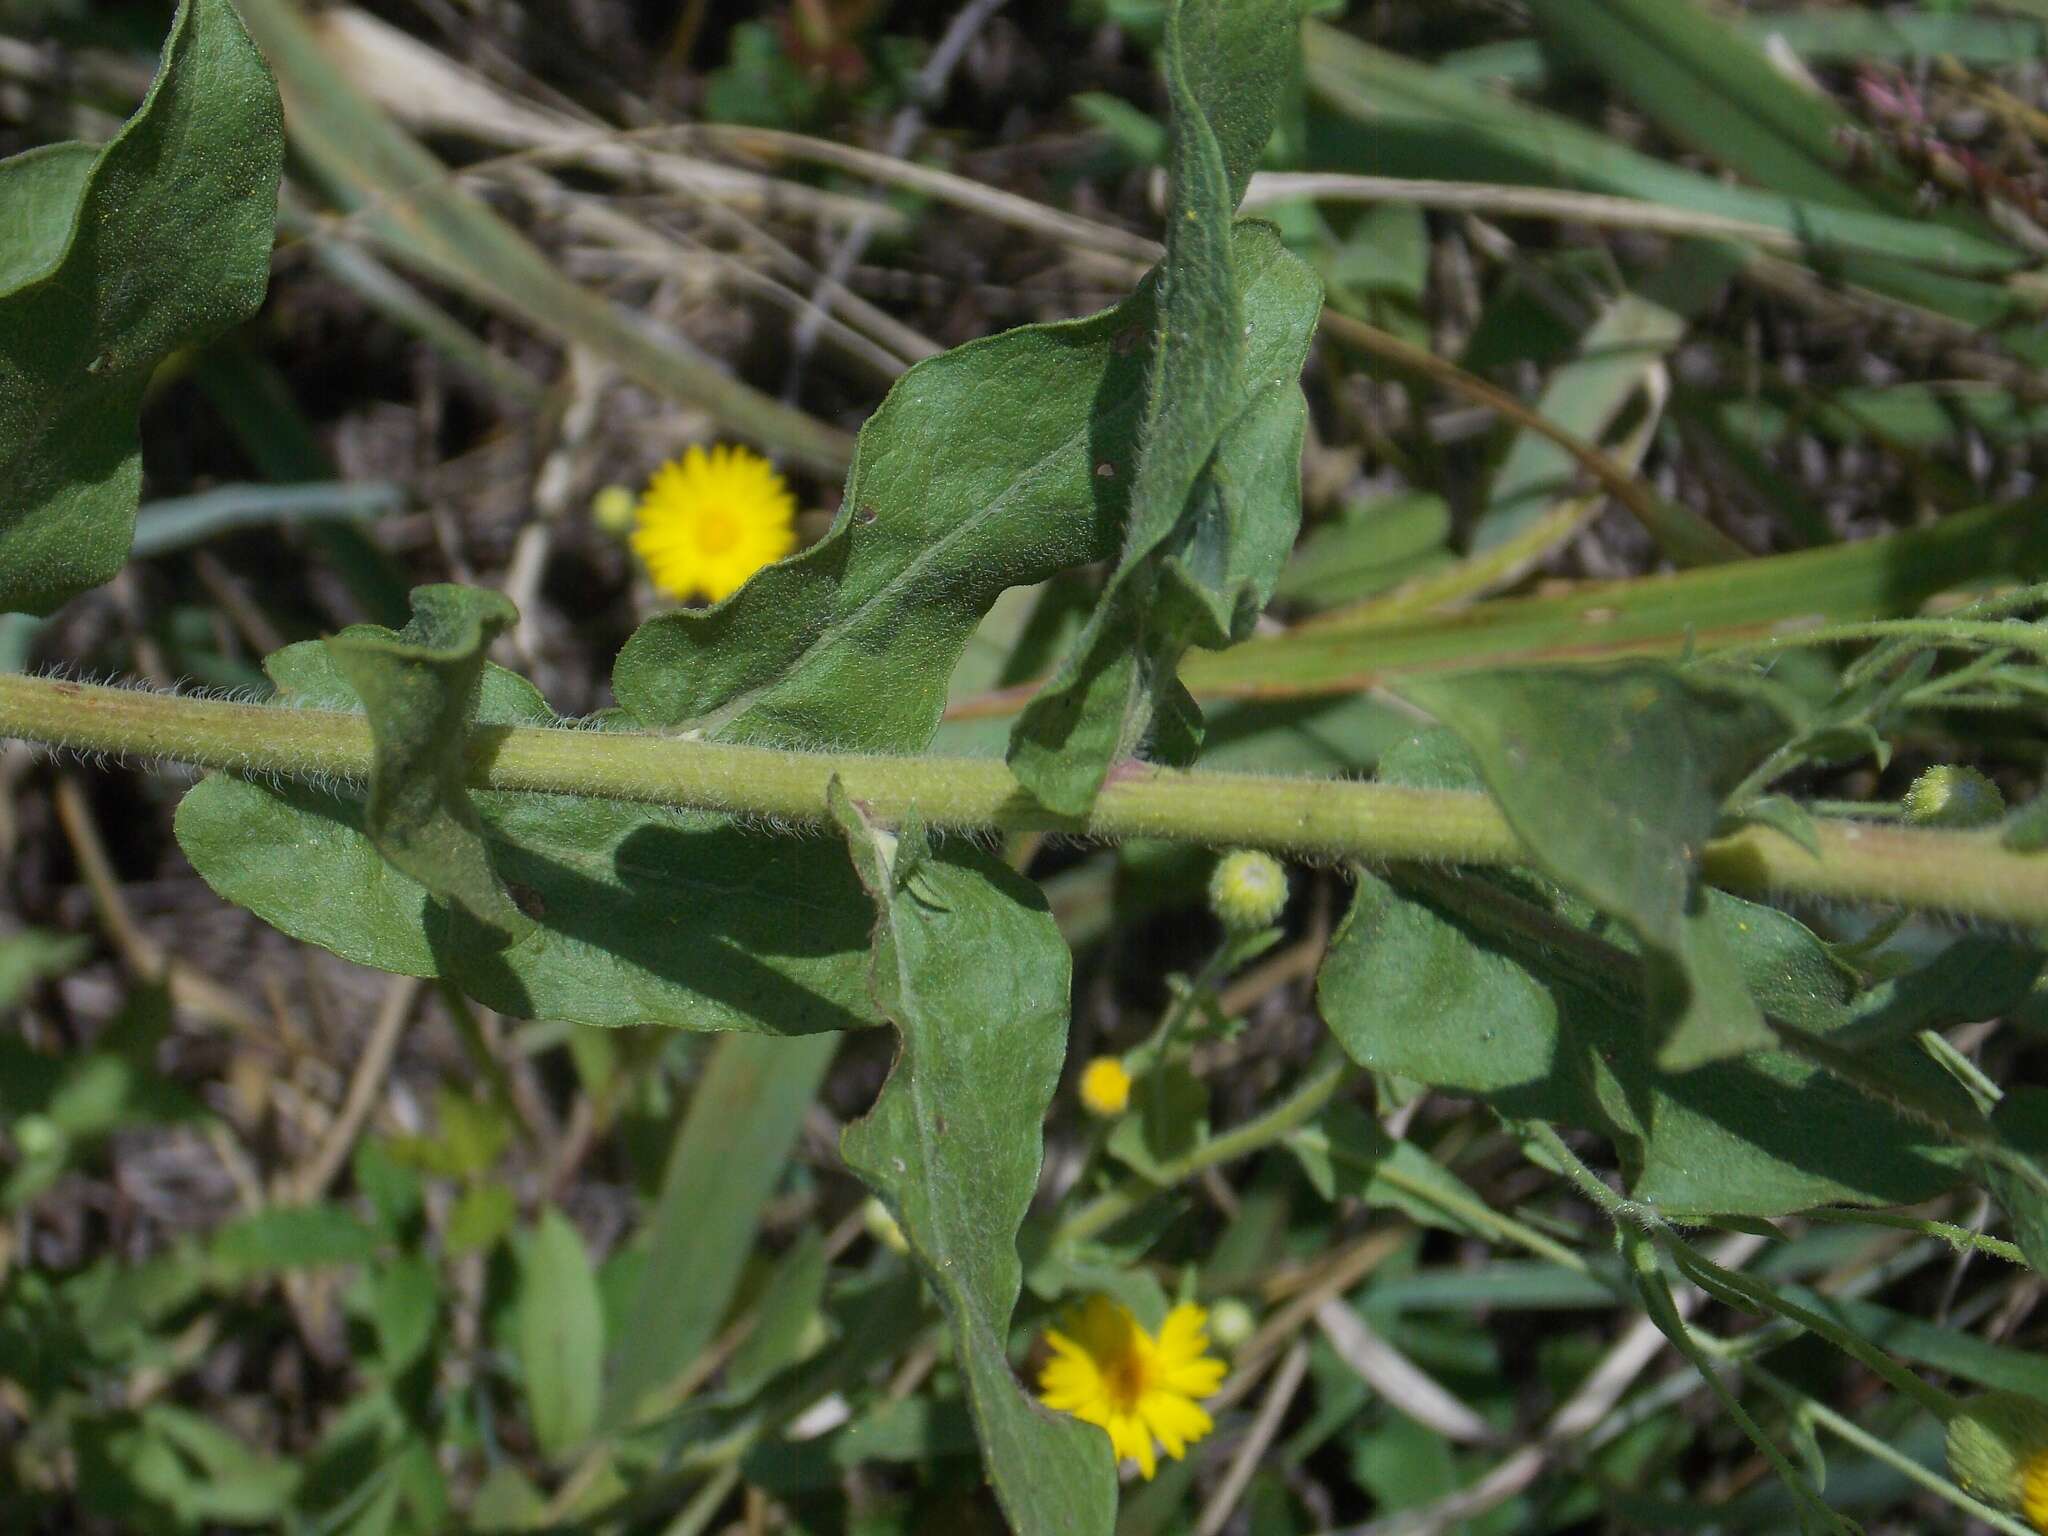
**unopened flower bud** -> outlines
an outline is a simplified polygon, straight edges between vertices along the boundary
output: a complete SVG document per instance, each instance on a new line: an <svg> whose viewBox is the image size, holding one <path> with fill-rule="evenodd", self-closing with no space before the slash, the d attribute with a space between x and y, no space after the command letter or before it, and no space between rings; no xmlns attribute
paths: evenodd
<svg viewBox="0 0 2048 1536"><path fill-rule="evenodd" d="M593 498L591 505L592 516L599 527L614 536L622 537L631 530L635 519L637 500L631 489L618 483L601 488Z"/></svg>
<svg viewBox="0 0 2048 1536"><path fill-rule="evenodd" d="M1280 863L1265 852L1242 850L1227 854L1218 861L1209 884L1209 901L1214 912L1231 933L1250 933L1267 927L1277 920L1287 904L1288 892L1286 873Z"/></svg>
<svg viewBox="0 0 2048 1536"><path fill-rule="evenodd" d="M1256 1331L1256 1320L1249 1306L1237 1298L1225 1298L1214 1304L1209 1315L1209 1333L1215 1344L1226 1351L1234 1351L1246 1343Z"/></svg>
<svg viewBox="0 0 2048 1536"><path fill-rule="evenodd" d="M1961 829L1982 827L2000 820L2006 809L2002 794L1992 780L1974 767L1943 765L1928 769L1915 780L1903 800L1905 819L1911 825Z"/></svg>
<svg viewBox="0 0 2048 1536"><path fill-rule="evenodd" d="M1958 1485L1976 1498L2023 1513L2038 1531L2048 1532L2048 1401L2013 1392L1992 1392L1971 1400L1949 1421L1946 1450L1950 1470Z"/></svg>

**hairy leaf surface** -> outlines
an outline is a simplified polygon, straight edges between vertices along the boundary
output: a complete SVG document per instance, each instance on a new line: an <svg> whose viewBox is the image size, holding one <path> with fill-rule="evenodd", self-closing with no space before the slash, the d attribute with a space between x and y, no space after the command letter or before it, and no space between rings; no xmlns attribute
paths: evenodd
<svg viewBox="0 0 2048 1536"><path fill-rule="evenodd" d="M1250 313L1230 222L1254 159L1269 135L1294 29L1285 0L1201 0L1177 7L1169 18L1164 55L1172 114L1171 181L1157 323L1151 339L1127 531L1100 602L1061 668L1022 715L1012 736L1009 761L1025 787L1054 810L1085 812L1114 763L1148 748L1171 761L1190 759L1199 740L1199 715L1173 671L1191 645L1219 646L1244 637L1268 599L1299 524L1299 455L1306 409L1296 380L1321 297L1315 277L1300 269L1286 310L1270 318ZM1254 337L1276 323L1290 363L1266 369L1248 367Z"/></svg>
<svg viewBox="0 0 2048 1536"><path fill-rule="evenodd" d="M1677 1072L1658 1062L1643 1021L1644 966L1627 927L1541 877L1506 874L1390 881L1359 870L1357 892L1319 979L1319 1004L1331 1029L1355 1060L1376 1071L1482 1097L1505 1114L1565 1122L1599 1131L1614 1142L1634 1196L1677 1214L1776 1215L1831 1202L1882 1205L1924 1200L1957 1182L1960 1157L1924 1127L1871 1101L1813 1064L1774 1048ZM1817 937L1784 913L1711 891L1702 920L1733 955L1744 994L1761 1013L1823 1037L1854 1038L1863 1001ZM1381 771L1390 781L1434 788L1471 788L1478 774L1447 734L1438 731L1390 753ZM1938 1069L1910 1045L1879 1043L1870 1054L1923 1089L1968 1107Z"/></svg>
<svg viewBox="0 0 2048 1536"><path fill-rule="evenodd" d="M281 108L267 68L227 0L185 0L176 14L155 82L140 109L102 151L55 145L0 164L0 389L0 609L43 613L114 574L126 557L142 483L137 415L150 373L172 351L209 340L255 311L267 284L282 155Z"/></svg>
<svg viewBox="0 0 2048 1536"><path fill-rule="evenodd" d="M1563 670L1510 669L1412 681L1402 691L1467 741L1486 784L1543 872L1637 933L1647 952L1649 1005L1663 1065L1676 1069L1770 1045L1774 1039L1741 984L1731 950L1708 917L1696 869L1697 850L1712 836L1724 799L1748 770L1792 732L1788 706L1781 695L1747 679L1698 677L1647 661L1597 669Z"/></svg>
<svg viewBox="0 0 2048 1536"><path fill-rule="evenodd" d="M365 803L357 794L214 774L189 791L176 816L179 844L216 892L282 930L367 966L418 976L444 976L486 1005L510 1014L608 1026L657 1022L695 1030L740 1029L792 1034L853 1027L873 1021L865 981L868 920L859 885L826 843L757 835L723 817L577 796L471 792L488 862L534 927L507 945L380 856L367 831ZM265 665L288 703L355 710L361 703L325 646L311 641L274 654ZM531 683L487 663L480 680L475 720L482 726L557 724Z"/></svg>
<svg viewBox="0 0 2048 1536"><path fill-rule="evenodd" d="M877 1006L901 1032L899 1058L872 1111L842 1134L844 1158L890 1206L947 1314L991 1481L1013 1527L1023 1536L1106 1536L1115 1523L1116 1483L1109 1443L1101 1429L1042 1410L1020 1386L1009 1364L1006 1338L1023 1277L1015 1239L1036 1188L1042 1155L1041 1125L1057 1085L1066 1044L1070 963L1066 947L1039 891L976 849L933 855L912 830L899 839L874 827L835 783L833 808L876 913L871 977Z"/></svg>

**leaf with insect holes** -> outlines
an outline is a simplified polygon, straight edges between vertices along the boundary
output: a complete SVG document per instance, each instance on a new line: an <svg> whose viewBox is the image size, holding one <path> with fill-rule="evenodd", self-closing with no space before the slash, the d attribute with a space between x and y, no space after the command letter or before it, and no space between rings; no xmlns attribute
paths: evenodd
<svg viewBox="0 0 2048 1536"><path fill-rule="evenodd" d="M184 0L174 18L155 81L138 111L103 150L60 144L0 162L0 385L0 609L42 613L112 576L127 558L142 481L137 416L151 373L172 352L208 341L254 312L266 288L283 148L281 112L269 72L228 0Z"/></svg>

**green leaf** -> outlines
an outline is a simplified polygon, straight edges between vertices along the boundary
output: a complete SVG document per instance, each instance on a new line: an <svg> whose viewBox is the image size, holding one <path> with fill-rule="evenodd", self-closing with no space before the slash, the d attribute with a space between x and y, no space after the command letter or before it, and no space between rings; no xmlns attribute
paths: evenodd
<svg viewBox="0 0 2048 1536"><path fill-rule="evenodd" d="M1677 138L1756 183L1834 205L1913 215L1913 182L1893 156L1876 146L1855 144L1856 123L1823 93L1797 85L1775 68L1761 46L1692 0L1532 0L1532 11L1548 41L1591 64Z"/></svg>
<svg viewBox="0 0 2048 1536"><path fill-rule="evenodd" d="M487 647L518 616L512 604L498 593L444 584L416 588L411 596L413 619L397 634L378 626L354 626L326 642L337 668L365 704L375 747L364 829L385 859L502 944L524 938L534 927L494 873L481 825L464 782L471 754L471 734Z"/></svg>
<svg viewBox="0 0 2048 1536"><path fill-rule="evenodd" d="M43 613L114 574L126 558L142 479L137 416L149 376L164 356L211 339L255 311L266 288L282 156L281 108L267 68L227 0L185 0L175 16L155 82L135 116L87 166L79 146L58 145L0 165L0 204L8 208L7 233L0 236L0 609Z"/></svg>
<svg viewBox="0 0 2048 1536"><path fill-rule="evenodd" d="M713 1048L670 1152L659 1196L647 1219L646 1263L607 1385L601 1422L616 1427L647 1408L649 1395L668 1385L699 1356L727 1315L746 1258L753 1247L763 1208L783 1177L791 1150L839 1042L831 1036L798 1040L723 1039Z"/></svg>
<svg viewBox="0 0 2048 1536"><path fill-rule="evenodd" d="M2048 1275L2048 1179L2042 1171L2048 1168L2048 1089L2024 1085L2009 1090L1992 1115L1992 1126L2005 1156L1986 1160L1982 1169L1988 1188L2005 1209L2011 1221L2014 1239L2034 1271Z"/></svg>
<svg viewBox="0 0 2048 1536"><path fill-rule="evenodd" d="M518 1349L534 1433L545 1456L557 1460L587 1439L596 1425L603 1363L604 1339L602 1307L596 1277L579 1233L558 1210L549 1208L520 1247L521 1277L518 1307Z"/></svg>
<svg viewBox="0 0 2048 1536"><path fill-rule="evenodd" d="M1350 1103L1337 1103L1286 1142L1314 1188L1324 1199L1357 1198L1372 1206L1400 1211L1420 1225L1468 1233L1474 1229L1458 1213L1484 1207L1484 1200L1453 1173L1409 1141L1392 1139L1365 1111Z"/></svg>
<svg viewBox="0 0 2048 1536"><path fill-rule="evenodd" d="M407 1370L425 1351L431 1341L439 1311L440 1279L434 1263L416 1255L403 1255L376 1275L368 1296L368 1310L378 1339L380 1360L386 1372L394 1376Z"/></svg>
<svg viewBox="0 0 2048 1536"><path fill-rule="evenodd" d="M1042 1156L1041 1126L1058 1083L1068 1022L1070 957L1041 895L1004 865L972 848L933 855L913 829L894 836L872 825L834 782L832 806L875 910L872 981L878 1006L901 1032L900 1055L871 1112L843 1132L842 1155L894 1213L948 1318L990 1479L1019 1536L1106 1536L1115 1521L1116 1483L1108 1442L1099 1429L1041 1409L1019 1385L1006 1356L1009 1325L1022 1282L1015 1237L1036 1189Z"/></svg>
<svg viewBox="0 0 2048 1536"><path fill-rule="evenodd" d="M783 1370L806 1357L821 1321L824 1292L830 1265L823 1238L815 1228L806 1227L787 1251L777 1255L756 1306L757 1324L734 1353L725 1371L725 1389L733 1400L746 1401Z"/></svg>
<svg viewBox="0 0 2048 1536"><path fill-rule="evenodd" d="M1331 944L1317 987L1322 1014L1349 1055L1376 1071L1483 1098L1506 1115L1562 1121L1598 1131L1616 1143L1633 1195L1673 1214L1776 1215L1830 1202L1885 1206L1926 1199L1957 1182L1960 1157L1927 1131L1798 1057L1771 1049L1685 1071L1668 1071L1654 1056L1642 1024L1642 967L1627 929L1535 876L1469 874L1457 879L1403 870L1397 883L1360 871L1354 904ZM1967 1101L1916 1048L1861 1041L1860 1013L1895 1004L1892 988L1852 999L1852 980L1811 932L1782 913L1715 892L1706 899L1706 921L1732 956L1759 1011L1827 1039L1831 1035L1967 1112ZM1381 773L1392 782L1437 788L1470 788L1477 774L1447 733L1433 731L1389 753Z"/></svg>
<svg viewBox="0 0 2048 1536"><path fill-rule="evenodd" d="M1730 951L1706 916L1706 901L1694 870L1698 849L1712 836L1726 795L1792 728L1788 704L1779 692L1747 679L1680 673L1653 662L1581 670L1505 670L1407 682L1402 691L1467 741L1488 787L1543 872L1633 930L1644 944L1648 966L1648 1002L1663 1065L1674 1070L1773 1044L1773 1037L1742 986Z"/></svg>
<svg viewBox="0 0 2048 1536"><path fill-rule="evenodd" d="M91 951L91 943L82 936L59 934L39 929L30 928L0 937L0 1013L11 1008L39 981L64 975L82 962Z"/></svg>
<svg viewBox="0 0 2048 1536"><path fill-rule="evenodd" d="M963 346L911 368L865 423L838 517L817 545L761 572L728 601L707 611L677 610L643 623L621 652L612 681L621 705L648 727L724 740L827 749L916 752L929 745L945 706L947 682L976 625L1005 588L1042 583L1062 569L1113 557L1128 505L1145 356L1137 343L1159 324L1150 280L1129 301L1092 318L1019 328ZM1278 319L1299 287L1299 268L1264 230L1239 231L1239 267L1254 320L1274 319L1253 336L1257 364L1286 371L1283 354L1259 342L1278 342Z"/></svg>
<svg viewBox="0 0 2048 1536"><path fill-rule="evenodd" d="M0 161L0 202L9 208L11 217L0 229L0 293L13 292L58 261L70 243L79 207L100 152L86 143L66 142L46 145Z"/></svg>
<svg viewBox="0 0 2048 1536"><path fill-rule="evenodd" d="M1249 233L1234 239L1230 220L1254 159L1269 135L1294 38L1291 5L1282 0L1185 0L1169 13L1163 56L1171 110L1171 180L1164 257L1157 271L1158 323L1152 334L1123 548L1096 610L1070 655L1016 725L1008 759L1021 782L1046 806L1075 815L1087 809L1113 765L1150 747L1168 760L1187 760L1199 738L1199 716L1173 673L1192 643L1214 648L1245 637L1272 591L1299 524L1299 461L1306 410L1297 379L1322 295L1313 274L1276 250L1275 257L1296 267L1284 307L1272 315L1252 311L1239 265ZM1279 340L1284 358L1264 367L1251 363L1255 341Z"/></svg>
<svg viewBox="0 0 2048 1536"><path fill-rule="evenodd" d="M652 1022L699 1030L736 1029L798 1034L860 1026L874 1018L864 979L869 920L853 873L822 844L750 833L722 817L580 797L481 792L471 795L491 867L536 923L525 940L502 947L418 882L385 862L366 833L364 804L354 797L299 785L277 786L216 773L188 792L176 815L179 844L214 890L292 936L321 945L357 963L403 974L445 978L500 1012L611 1027ZM360 703L326 647L309 642L274 653L265 666L287 701L311 707L356 709ZM553 723L554 717L530 683L487 663L474 716L479 726Z"/></svg>
<svg viewBox="0 0 2048 1536"><path fill-rule="evenodd" d="M382 1241L376 1232L339 1207L325 1205L273 1207L221 1228L212 1238L211 1257L232 1275L243 1276L282 1270L364 1262L375 1255Z"/></svg>

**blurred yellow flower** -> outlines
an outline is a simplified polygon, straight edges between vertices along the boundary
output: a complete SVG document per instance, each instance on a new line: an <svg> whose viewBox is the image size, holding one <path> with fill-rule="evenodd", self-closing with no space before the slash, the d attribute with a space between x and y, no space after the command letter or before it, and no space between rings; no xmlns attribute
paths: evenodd
<svg viewBox="0 0 2048 1536"><path fill-rule="evenodd" d="M2048 1449L2037 1450L2022 1465L2020 1470L2022 1510L2036 1531L2048 1533Z"/></svg>
<svg viewBox="0 0 2048 1536"><path fill-rule="evenodd" d="M1156 1338L1140 1325L1127 1308L1098 1294L1063 1319L1064 1330L1048 1329L1045 1338L1053 1353L1039 1374L1040 1396L1046 1406L1105 1429L1117 1458L1134 1460L1148 1481L1156 1472L1158 1447L1175 1460L1214 1427L1198 1400L1214 1393L1225 1376L1225 1364L1207 1355L1206 1312L1195 1304L1179 1304L1167 1316Z"/></svg>
<svg viewBox="0 0 2048 1536"><path fill-rule="evenodd" d="M700 595L715 603L724 600L763 567L791 553L796 547L794 495L767 460L743 447L723 445L708 451L692 446L681 459L665 463L655 472L636 509L632 546L644 563L655 586L669 596L684 601Z"/></svg>
<svg viewBox="0 0 2048 1536"><path fill-rule="evenodd" d="M1079 1085L1079 1093L1083 1106L1094 1115L1105 1118L1117 1117L1128 1108L1133 1080L1119 1059L1111 1056L1099 1056L1090 1061L1082 1073Z"/></svg>

